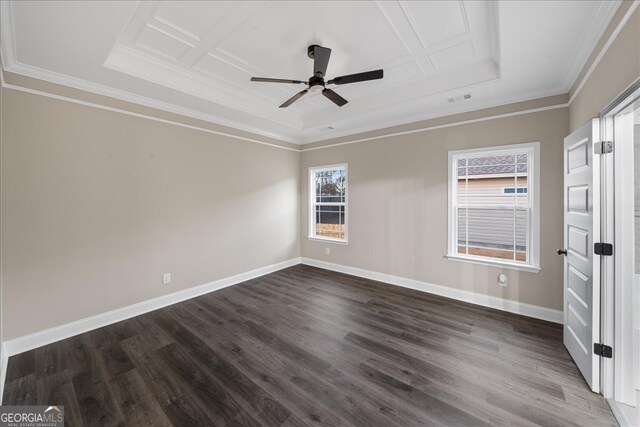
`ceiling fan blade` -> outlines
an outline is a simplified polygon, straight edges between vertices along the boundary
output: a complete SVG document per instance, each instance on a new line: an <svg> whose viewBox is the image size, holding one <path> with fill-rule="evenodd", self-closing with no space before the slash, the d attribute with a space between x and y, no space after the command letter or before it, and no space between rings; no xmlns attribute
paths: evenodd
<svg viewBox="0 0 640 427"><path fill-rule="evenodd" d="M283 108L287 107L296 101L308 92L308 90L306 89L298 93L283 103L279 108Z"/></svg>
<svg viewBox="0 0 640 427"><path fill-rule="evenodd" d="M314 48L314 56L313 54L314 62L314 75L317 77L324 77L326 73L330 56L331 54L331 49L316 45Z"/></svg>
<svg viewBox="0 0 640 427"><path fill-rule="evenodd" d="M348 101L340 96L340 95L330 89L323 89L322 94L333 102L340 107L341 107L347 103L348 103Z"/></svg>
<svg viewBox="0 0 640 427"><path fill-rule="evenodd" d="M383 69L376 70L360 73L343 76L337 77L333 79L328 81L327 84L334 84L338 85L372 80L381 79L383 78Z"/></svg>
<svg viewBox="0 0 640 427"><path fill-rule="evenodd" d="M307 84L307 82L298 80L280 79L268 78L256 77L252 77L249 81L256 82L262 82L279 83L283 83L302 84Z"/></svg>

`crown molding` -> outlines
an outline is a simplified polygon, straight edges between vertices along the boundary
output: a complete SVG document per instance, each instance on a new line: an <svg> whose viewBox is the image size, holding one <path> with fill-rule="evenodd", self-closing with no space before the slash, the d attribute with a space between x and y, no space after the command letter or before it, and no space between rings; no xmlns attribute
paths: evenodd
<svg viewBox="0 0 640 427"><path fill-rule="evenodd" d="M612 33L605 44L589 67L588 71L585 74L576 88L576 90L570 95L569 104L572 104L575 99L581 91L584 86L590 78L592 74L599 64L606 53L617 37L624 28L629 20L640 4L640 1L634 0L629 8ZM575 80L570 87L569 92L575 83ZM593 50L589 56L589 57L593 54Z"/></svg>
<svg viewBox="0 0 640 427"><path fill-rule="evenodd" d="M230 133L223 132L148 115L78 99L11 84L4 81L3 72L0 72L0 80L4 88L46 97L90 107L146 119L208 133L227 137L296 152L303 152L335 147L339 146L385 138L445 128L520 115L534 113L558 108L569 107L568 103L555 104L538 108L519 110L497 115L490 115L468 120L461 120L439 125L423 127L406 131L385 134L315 147L305 148L302 144L299 149L270 143L265 141L244 137ZM487 108L469 110L468 112L480 111ZM493 107L499 107L510 104L499 104ZM526 98L524 102L537 99Z"/></svg>
<svg viewBox="0 0 640 427"><path fill-rule="evenodd" d="M3 64L14 63L16 62L16 52L13 27L13 15L10 1L0 1L0 39L3 41L0 44L0 53L4 61Z"/></svg>
<svg viewBox="0 0 640 427"><path fill-rule="evenodd" d="M297 140L272 132L267 131L235 121L185 108L169 103L141 96L106 86L24 64L18 61L15 44L12 5L12 1L0 1L0 53L2 60L2 69L14 73L97 94L184 116L243 131L293 144L300 145Z"/></svg>
<svg viewBox="0 0 640 427"><path fill-rule="evenodd" d="M585 26L581 46L576 49L567 69L565 75L562 85L567 93L568 93L575 82L586 65L592 53L596 48L599 42L604 35L615 14L622 4L622 0L616 0L614 1L602 2L589 25ZM590 30L595 27L599 27L601 29L596 32ZM584 57L584 61L578 61L579 57Z"/></svg>
<svg viewBox="0 0 640 427"><path fill-rule="evenodd" d="M156 59L144 53L118 43L112 49L103 65L109 69L147 81L214 103L219 103L205 94L216 93L225 93L244 103L251 103L245 92L230 84L224 84L216 80L210 80L171 64ZM255 111L268 106L268 98L262 96L265 103L258 106L250 106L254 111L240 108L238 106L230 107L265 120L271 121L280 125L302 131L301 123L292 124L282 117L261 113ZM228 121L228 126L237 127L243 125L235 121ZM226 120L212 115L213 120L221 121ZM253 128L253 133L264 132L264 130ZM280 136L270 136L274 138L284 139ZM134 72L134 70L141 70L141 72ZM92 84L85 81L84 84Z"/></svg>
<svg viewBox="0 0 640 427"><path fill-rule="evenodd" d="M463 125L498 119L546 111L556 109L569 107L569 103L563 103L542 107L517 111L501 114L454 122L440 125L430 126L404 131L374 136L331 144L321 146L306 148L301 148L301 152L313 151L323 149L330 148L357 143L398 136L406 135L440 129Z"/></svg>
<svg viewBox="0 0 640 427"><path fill-rule="evenodd" d="M104 110L163 123L216 135L223 136L240 140L290 151L299 152L299 148L293 148L268 142L224 132L165 119L149 115L95 103L67 97L38 90L22 87L7 83L3 83L3 87L9 89L41 96Z"/></svg>
<svg viewBox="0 0 640 427"><path fill-rule="evenodd" d="M293 144L300 144L297 140L267 131L216 116L207 114L169 103L137 95L80 79L19 63L14 64L5 64L4 69L9 72L84 91L156 109L163 111L180 115L243 131Z"/></svg>
<svg viewBox="0 0 640 427"><path fill-rule="evenodd" d="M567 95L567 92L561 88L550 88L542 91L528 93L524 96L504 98L498 100L492 99L455 112L449 112L442 114L424 114L420 113L395 119L388 120L342 132L334 133L330 138L322 137L314 138L300 142L303 152L305 145L324 142L351 136L356 136L363 133L377 131L383 131L386 129L409 124L479 111L491 108L510 105L511 104L535 100L548 97L560 95ZM459 94L462 89L440 93L440 95L455 94ZM477 87L491 83L491 81L472 86Z"/></svg>
<svg viewBox="0 0 640 427"><path fill-rule="evenodd" d="M380 122L367 126L363 126L339 133L334 133L329 137L325 136L309 139L285 137L279 133L271 132L241 123L149 98L72 77L30 66L17 62L13 33L11 2L0 2L0 18L2 42L0 52L3 70L52 83L93 93L179 115L247 132L300 146L300 149L285 147L256 139L236 136L231 133L215 131L201 127L188 125L174 121L161 119L147 115L88 102L17 86L6 83L0 72L0 82L5 87L95 107L169 123L177 125L295 151L307 151L398 135L404 133L394 133L368 138L361 138L317 147L303 148L307 144L317 143L397 126L455 115L562 94L568 94L568 90L576 84L574 80L569 86L565 83L575 73L579 79L579 73L587 64L580 68L576 61L572 61L563 85L518 97L493 100L473 105L465 110L436 115L425 116L420 114L407 116L398 119ZM634 1L591 65L567 103L544 107L545 109L558 108L571 105L617 36L624 27L640 2ZM529 109L501 115L460 121L438 126L428 126L414 131L422 131L468 123L541 111L540 109ZM606 13L605 21L610 22L622 3L618 1L608 5L601 5L598 14L603 8ZM600 42L601 33L595 43Z"/></svg>

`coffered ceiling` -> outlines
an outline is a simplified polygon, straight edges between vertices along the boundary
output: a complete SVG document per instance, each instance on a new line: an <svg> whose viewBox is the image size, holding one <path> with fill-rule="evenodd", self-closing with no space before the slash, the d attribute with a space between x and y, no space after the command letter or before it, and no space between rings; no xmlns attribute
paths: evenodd
<svg viewBox="0 0 640 427"><path fill-rule="evenodd" d="M304 143L448 114L566 92L620 3L607 1L506 2L448 1L196 2L178 1L122 2L4 2L0 4L3 65L8 70L196 117L297 143ZM285 110L277 107L302 88L298 85L249 82L251 76L307 80L312 74L313 61L307 57L307 45L318 44L332 49L327 78L382 68L385 79L331 87L350 102L339 108L320 94L309 94Z"/></svg>

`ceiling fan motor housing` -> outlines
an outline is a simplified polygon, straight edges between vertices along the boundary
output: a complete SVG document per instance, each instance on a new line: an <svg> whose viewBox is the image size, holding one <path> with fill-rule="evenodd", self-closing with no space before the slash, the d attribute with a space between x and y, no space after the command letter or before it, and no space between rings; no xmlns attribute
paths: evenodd
<svg viewBox="0 0 640 427"><path fill-rule="evenodd" d="M314 76L310 78L308 82L310 91L318 92L322 91L325 87L325 83L324 78Z"/></svg>
<svg viewBox="0 0 640 427"><path fill-rule="evenodd" d="M313 59L314 57L314 51L315 47L320 46L318 45L311 45L307 47L309 48L308 49L307 53L309 58Z"/></svg>

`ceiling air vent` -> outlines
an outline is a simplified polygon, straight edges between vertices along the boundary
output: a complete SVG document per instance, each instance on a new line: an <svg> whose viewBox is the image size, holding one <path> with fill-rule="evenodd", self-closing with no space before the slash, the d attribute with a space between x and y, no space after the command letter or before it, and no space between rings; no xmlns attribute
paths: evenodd
<svg viewBox="0 0 640 427"><path fill-rule="evenodd" d="M471 94L466 94L458 96L449 98L448 97L448 102L451 103L457 102L470 99L471 98Z"/></svg>

